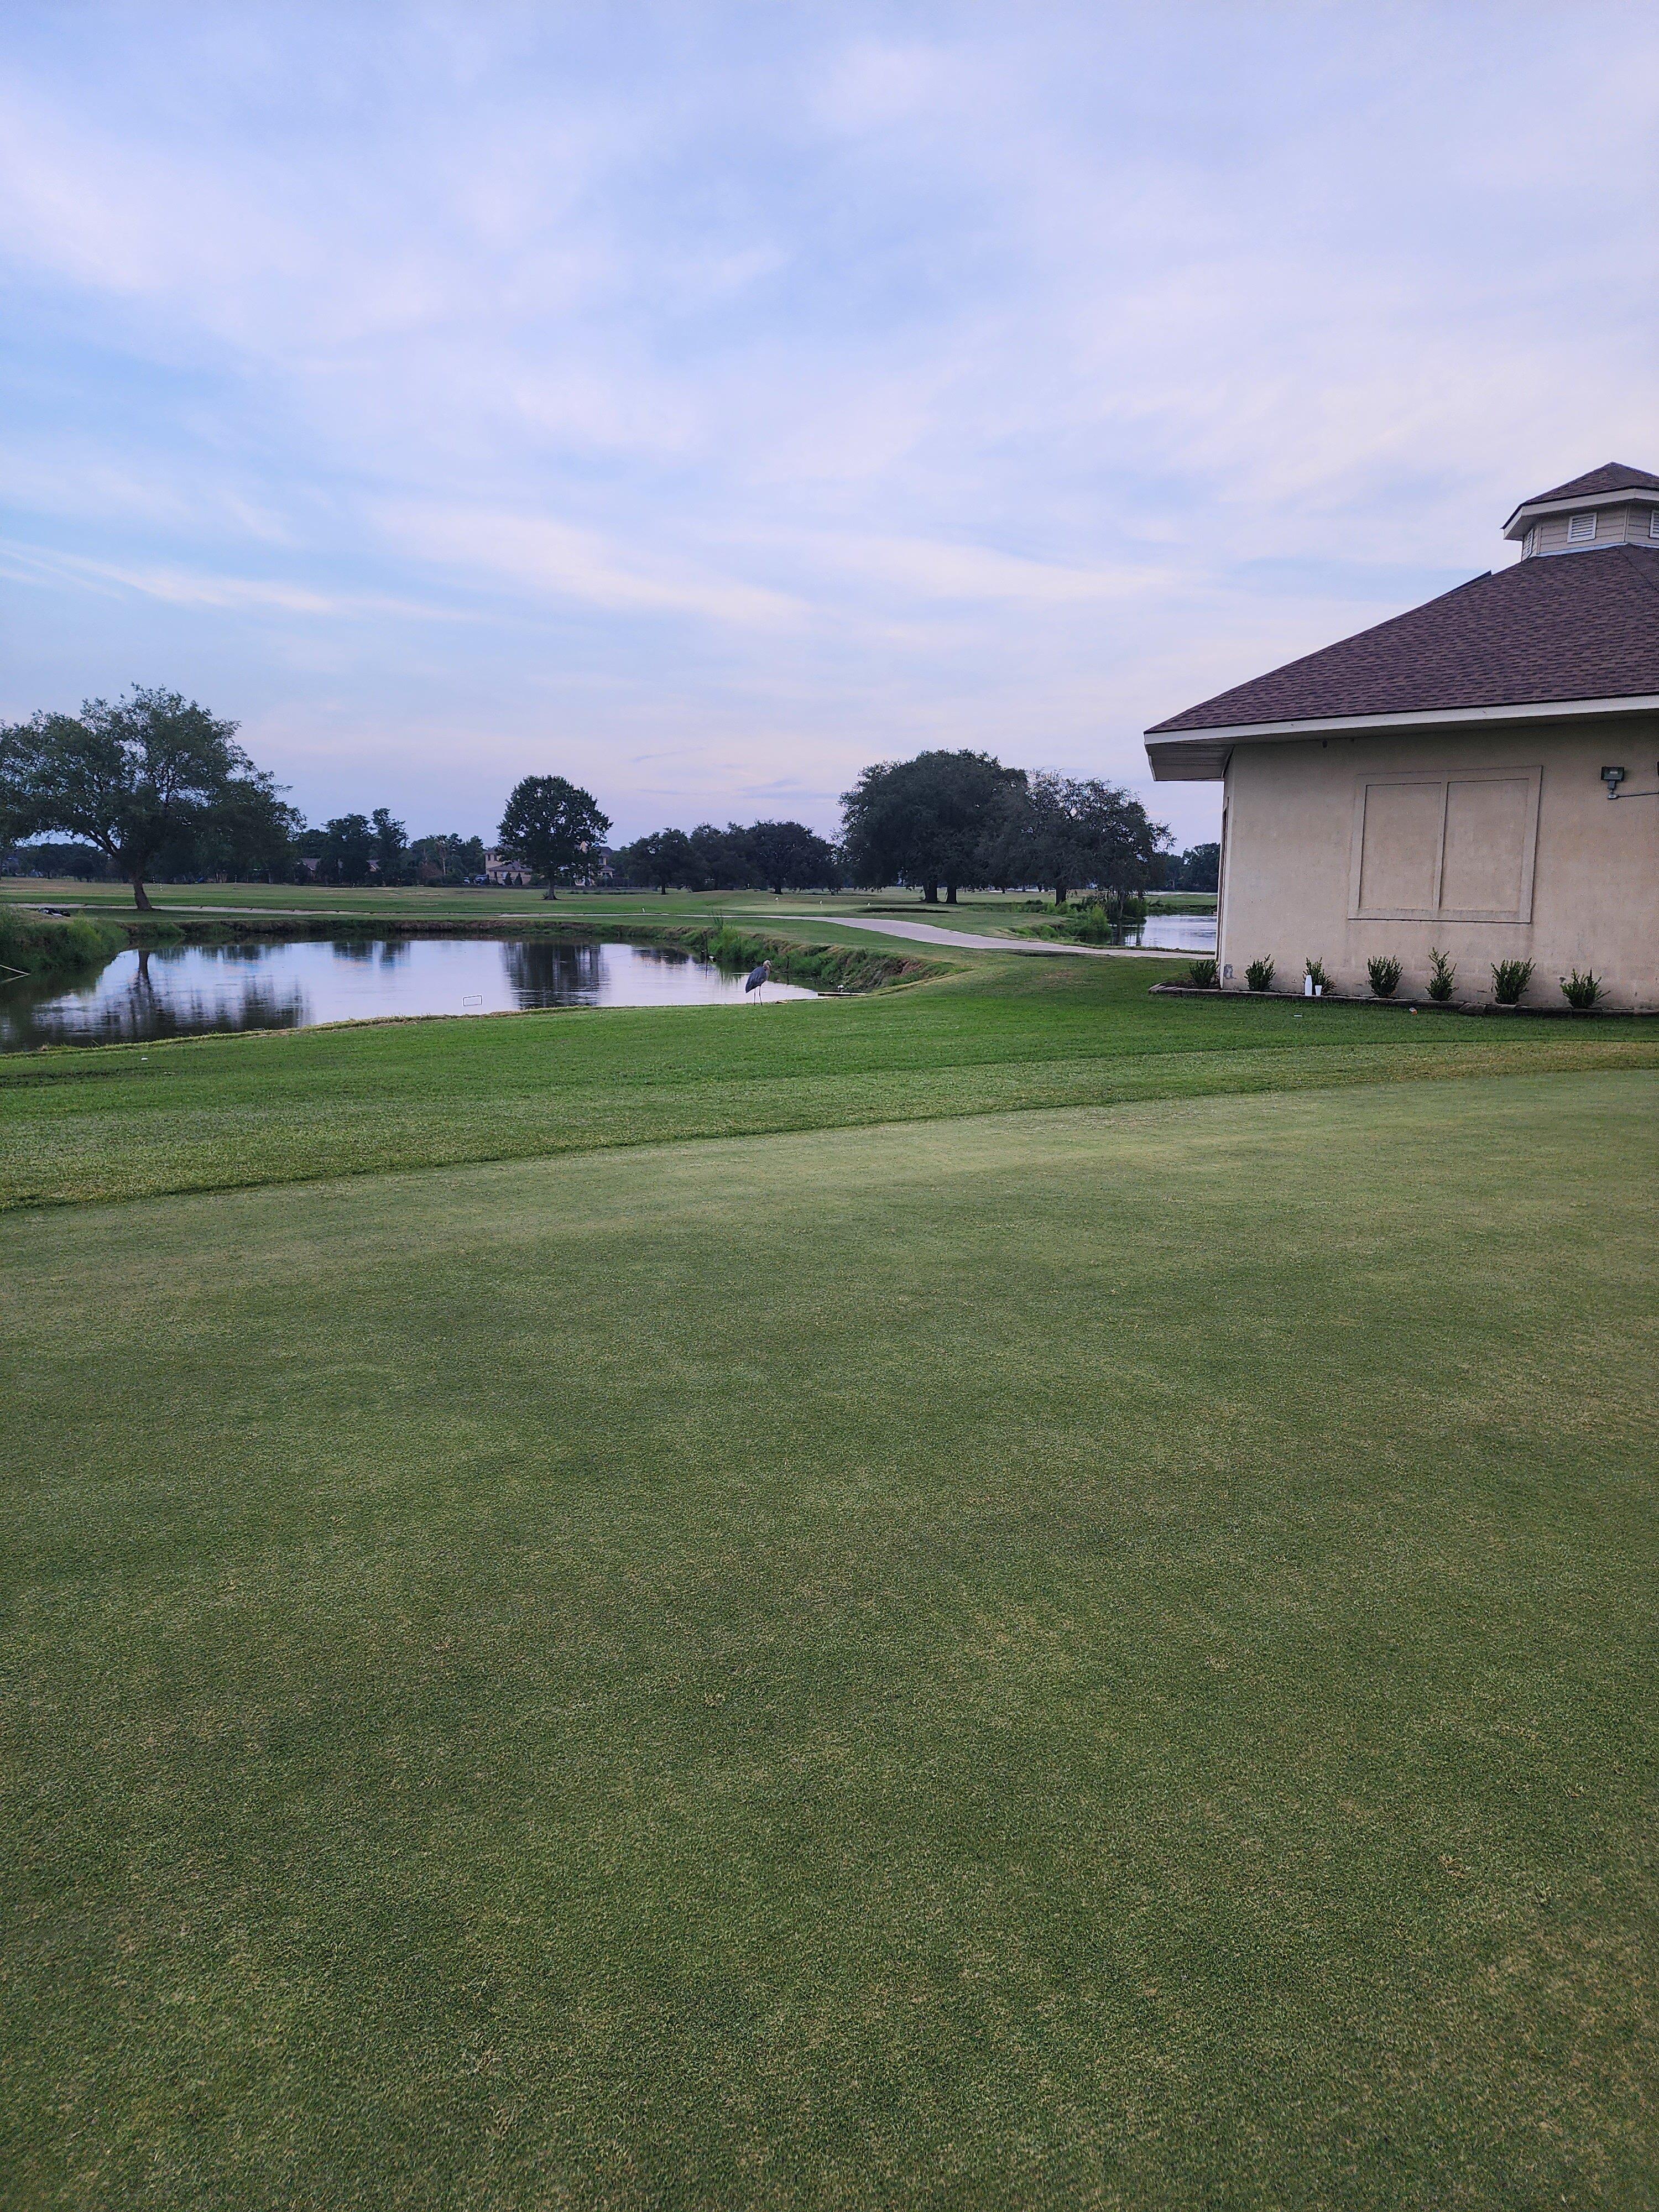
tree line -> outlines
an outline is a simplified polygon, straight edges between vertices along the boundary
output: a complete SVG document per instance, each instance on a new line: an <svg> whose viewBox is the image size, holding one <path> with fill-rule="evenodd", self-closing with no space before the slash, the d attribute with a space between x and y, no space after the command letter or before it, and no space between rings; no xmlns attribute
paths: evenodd
<svg viewBox="0 0 1659 2212"><path fill-rule="evenodd" d="M1211 844L1174 855L1170 835L1127 790L1102 781L1007 767L981 751L936 750L866 768L843 798L838 843L791 819L656 830L611 853L604 842L612 824L592 794L558 775L524 777L511 793L496 835L500 852L555 894L561 884L602 879L655 889L800 890L906 884L928 902L953 902L964 887L1042 886L1061 903L1080 889L1128 893L1157 887L1212 890L1219 851ZM236 742L237 726L174 692L135 687L123 701L86 701L77 715L46 713L0 729L0 848L22 840L21 853L70 869L85 854L132 886L137 905L147 908L146 881L213 877L346 884L477 882L486 868L483 840L452 833L413 838L386 806L310 826Z"/></svg>

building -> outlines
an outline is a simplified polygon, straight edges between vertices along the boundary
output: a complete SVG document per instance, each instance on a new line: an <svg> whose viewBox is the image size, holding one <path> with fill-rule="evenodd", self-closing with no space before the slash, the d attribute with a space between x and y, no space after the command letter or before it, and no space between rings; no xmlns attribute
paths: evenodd
<svg viewBox="0 0 1659 2212"><path fill-rule="evenodd" d="M1530 959L1535 969L1525 1003L1562 1005L1559 980L1593 969L1615 1008L1659 1010L1659 476L1614 463L1522 501L1504 527L1521 557L1408 612L1207 700L1145 733L1154 779L1220 781L1224 793L1218 957L1224 988L1243 989L1245 964L1265 956L1277 963L1276 988L1298 988L1307 958L1322 960L1337 990L1364 991L1370 957L1396 956L1406 969L1401 994L1421 991L1436 948L1457 963L1459 1000L1490 999L1492 963Z"/></svg>
<svg viewBox="0 0 1659 2212"><path fill-rule="evenodd" d="M491 848L485 853L485 880L492 886L521 888L529 887L532 881L532 872L499 850Z"/></svg>

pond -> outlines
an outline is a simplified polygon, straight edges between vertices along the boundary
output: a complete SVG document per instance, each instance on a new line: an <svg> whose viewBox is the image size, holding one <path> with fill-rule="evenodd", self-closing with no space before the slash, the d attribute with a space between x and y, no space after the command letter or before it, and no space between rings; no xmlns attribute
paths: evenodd
<svg viewBox="0 0 1659 2212"><path fill-rule="evenodd" d="M0 988L0 1050L20 1051L50 1044L122 1042L242 1030L304 1028L325 1023L385 1017L484 1013L564 1006L683 1006L741 1001L744 978L676 950L611 943L409 939L387 940L258 942L123 951L94 978L44 994L19 981ZM757 995L766 1003L816 996L809 990L769 981Z"/></svg>
<svg viewBox="0 0 1659 2212"><path fill-rule="evenodd" d="M1215 915L1153 914L1141 926L1126 930L1123 941L1127 945L1210 954L1214 953L1217 945L1217 920Z"/></svg>

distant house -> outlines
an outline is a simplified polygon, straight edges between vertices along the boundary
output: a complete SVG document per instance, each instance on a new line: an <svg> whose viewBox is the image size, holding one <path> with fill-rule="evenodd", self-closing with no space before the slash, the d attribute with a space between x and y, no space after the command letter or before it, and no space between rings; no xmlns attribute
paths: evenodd
<svg viewBox="0 0 1659 2212"><path fill-rule="evenodd" d="M1393 955L1405 964L1404 990L1421 991L1435 948L1459 963L1459 996L1486 994L1492 963L1516 958L1535 963L1529 1001L1561 1003L1557 979L1593 968L1616 1007L1659 1009L1659 476L1613 463L1521 502L1504 527L1522 557L1412 611L1207 700L1147 731L1146 747L1156 781L1219 780L1224 788L1218 955L1224 988L1243 989L1246 963L1272 957L1280 988L1297 988L1306 957L1320 958L1339 988L1364 991L1370 957Z"/></svg>
<svg viewBox="0 0 1659 2212"><path fill-rule="evenodd" d="M489 884L501 887L528 888L532 882L532 872L496 848L485 853L485 879Z"/></svg>

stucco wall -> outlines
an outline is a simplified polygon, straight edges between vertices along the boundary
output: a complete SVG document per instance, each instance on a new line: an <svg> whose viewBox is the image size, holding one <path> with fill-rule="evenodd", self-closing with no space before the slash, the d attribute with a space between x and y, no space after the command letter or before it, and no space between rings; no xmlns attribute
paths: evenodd
<svg viewBox="0 0 1659 2212"><path fill-rule="evenodd" d="M1659 1010L1659 797L1608 800L1599 772L1604 763L1626 766L1632 792L1659 786L1659 718L1486 732L1302 740L1237 745L1228 765L1219 954L1226 987L1243 989L1246 963L1266 954L1277 962L1276 988L1297 988L1308 956L1321 957L1338 989L1364 990L1368 957L1392 953L1405 965L1401 993L1423 991L1434 945L1458 962L1458 998L1490 999L1492 962L1529 957L1536 965L1528 1003L1562 1005L1558 979L1577 966L1601 976L1613 1006ZM1486 906L1507 910L1504 919L1468 919Z"/></svg>

